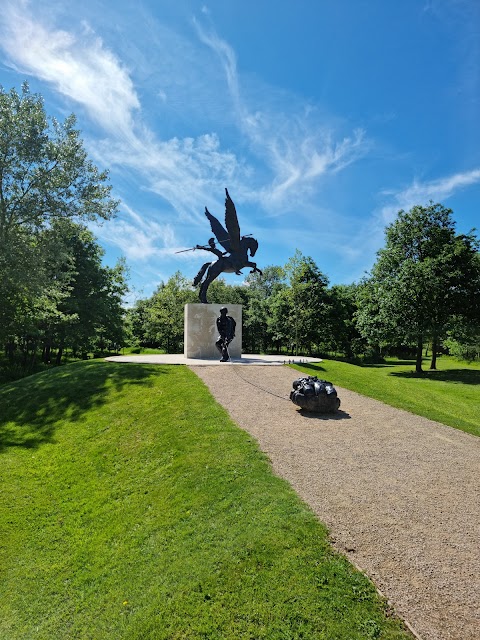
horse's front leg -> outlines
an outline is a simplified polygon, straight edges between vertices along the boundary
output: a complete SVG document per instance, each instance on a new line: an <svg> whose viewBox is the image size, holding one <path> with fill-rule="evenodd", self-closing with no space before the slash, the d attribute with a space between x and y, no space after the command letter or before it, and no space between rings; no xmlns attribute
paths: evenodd
<svg viewBox="0 0 480 640"><path fill-rule="evenodd" d="M252 269L253 270L249 273L253 273L257 272L261 275L263 275L263 272L259 269L257 268L257 264L253 262L247 261L245 266L251 267Z"/></svg>

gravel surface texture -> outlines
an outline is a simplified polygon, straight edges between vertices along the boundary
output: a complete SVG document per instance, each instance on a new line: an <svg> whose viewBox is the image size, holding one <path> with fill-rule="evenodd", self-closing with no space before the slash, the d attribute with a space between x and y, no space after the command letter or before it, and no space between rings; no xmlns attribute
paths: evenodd
<svg viewBox="0 0 480 640"><path fill-rule="evenodd" d="M241 367L228 363L224 367L206 366L192 369L206 384L217 401L225 407L235 422L253 436L270 459L275 472L287 480L329 529L333 545L367 574L395 608L398 615L409 623L422 640L480 640L480 494L479 489L480 439L460 431L392 407L336 386L341 402L340 411L333 415L305 414L288 399L293 380L301 374L288 367Z"/></svg>

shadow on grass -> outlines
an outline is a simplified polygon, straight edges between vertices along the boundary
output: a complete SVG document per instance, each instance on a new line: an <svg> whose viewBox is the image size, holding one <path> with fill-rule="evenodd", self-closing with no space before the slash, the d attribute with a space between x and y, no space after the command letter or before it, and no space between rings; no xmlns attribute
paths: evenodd
<svg viewBox="0 0 480 640"><path fill-rule="evenodd" d="M377 363L362 363L358 365L364 368L386 368L398 366L415 366L415 360L399 360L401 359L395 360L391 359L387 362Z"/></svg>
<svg viewBox="0 0 480 640"><path fill-rule="evenodd" d="M415 366L415 360L389 360L388 362L374 363L353 362L349 362L345 361L345 363L355 367L364 368L390 368L398 366ZM315 363L302 363L297 365L303 368L301 369L310 369L314 371L326 371L326 369L320 365Z"/></svg>
<svg viewBox="0 0 480 640"><path fill-rule="evenodd" d="M100 362L85 362L69 365L31 376L0 388L0 452L11 446L34 448L46 442L52 442L57 422L64 419L71 421L77 420L86 412L105 403L111 390L120 391L127 385L142 385L153 386L152 376L172 372L168 367L128 364L124 365Z"/></svg>
<svg viewBox="0 0 480 640"><path fill-rule="evenodd" d="M459 384L467 384L476 385L480 384L480 370L464 369L448 369L446 370L434 370L424 371L423 373L409 372L392 372L388 375L403 378L416 378L424 380L451 382Z"/></svg>
<svg viewBox="0 0 480 640"><path fill-rule="evenodd" d="M303 369L310 369L313 371L317 372L322 371L326 371L326 369L319 364L303 363L294 363L295 365L300 367Z"/></svg>

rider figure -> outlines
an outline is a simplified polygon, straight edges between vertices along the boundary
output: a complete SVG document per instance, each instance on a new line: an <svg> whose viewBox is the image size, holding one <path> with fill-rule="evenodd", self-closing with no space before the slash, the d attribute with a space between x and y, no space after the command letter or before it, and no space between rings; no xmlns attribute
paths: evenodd
<svg viewBox="0 0 480 640"><path fill-rule="evenodd" d="M228 310L225 306L220 309L220 316L217 318L216 323L217 329L219 333L219 337L215 343L216 348L217 348L222 356L220 362L228 362L230 359L228 348L229 343L234 339L236 323L232 317L227 315Z"/></svg>
<svg viewBox="0 0 480 640"><path fill-rule="evenodd" d="M215 238L210 238L208 241L208 247L199 245L197 243L196 247L197 249L201 249L209 251L213 253L219 258L224 257L227 253L228 252L223 252L216 248L215 242Z"/></svg>
<svg viewBox="0 0 480 640"><path fill-rule="evenodd" d="M206 246L196 245L196 249L201 249L209 251L213 253L219 258L221 258L227 255L229 253L226 251L222 252L218 249L216 248L215 239L211 237L208 241L208 247ZM237 274L235 275L242 275L242 271L238 270L234 272Z"/></svg>

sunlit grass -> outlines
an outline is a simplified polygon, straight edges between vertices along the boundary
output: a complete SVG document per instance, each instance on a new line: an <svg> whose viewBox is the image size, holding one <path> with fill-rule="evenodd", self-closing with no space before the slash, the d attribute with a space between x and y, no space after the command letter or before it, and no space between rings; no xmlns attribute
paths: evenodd
<svg viewBox="0 0 480 640"><path fill-rule="evenodd" d="M151 640L185 638L232 639L399 639L409 637L397 620L390 618L370 582L330 549L325 529L285 482L273 475L268 461L248 435L234 425L197 377L188 368L82 362L30 377L0 389L0 472L1 478L0 535L0 637L10 640L116 639Z"/></svg>
<svg viewBox="0 0 480 640"><path fill-rule="evenodd" d="M394 406L476 435L480 435L480 364L460 362L450 357L440 357L437 362L437 371L426 370L423 375L415 374L415 361L388 359L384 364L366 365L360 366L332 360L325 360L318 365L299 366L295 368L320 378L325 378L337 385L379 400ZM428 366L427 359L424 366Z"/></svg>
<svg viewBox="0 0 480 640"><path fill-rule="evenodd" d="M164 354L166 353L164 349L145 347L135 346L137 347L128 346L121 348L119 353L122 355L135 355L139 354L143 355L160 354Z"/></svg>

